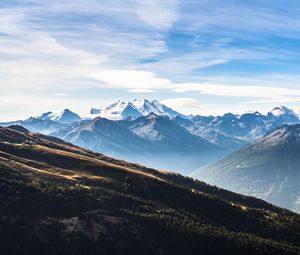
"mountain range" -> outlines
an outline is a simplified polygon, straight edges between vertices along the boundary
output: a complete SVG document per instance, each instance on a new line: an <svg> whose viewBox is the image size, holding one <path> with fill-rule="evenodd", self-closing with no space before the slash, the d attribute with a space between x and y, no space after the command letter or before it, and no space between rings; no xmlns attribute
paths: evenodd
<svg viewBox="0 0 300 255"><path fill-rule="evenodd" d="M213 185L228 189L239 193L258 197L282 207L289 208L300 213L300 124L294 125L284 125L271 131L261 138L224 158L217 162L204 167L194 172L192 176Z"/></svg>
<svg viewBox="0 0 300 255"><path fill-rule="evenodd" d="M209 255L222 254L270 255L275 254L300 254L300 216L287 210L276 207L261 200L233 193L171 172L159 171L112 158L75 146L60 139L31 132L18 125L0 129L0 240L1 254L42 254L46 255L63 254L67 255L90 254L197 254L202 251Z"/></svg>
<svg viewBox="0 0 300 255"><path fill-rule="evenodd" d="M91 114L83 117L67 109L59 113L47 112L35 117L23 120L6 123L0 123L1 126L20 125L32 131L55 136L83 147L89 149L126 160L157 168L174 170L188 175L193 171L209 163L219 160L231 152L241 148L246 144L260 138L269 131L284 124L291 124L300 123L299 118L295 112L283 106L275 108L266 115L256 112L239 115L228 113L221 116L186 116L177 112L155 100L151 101L144 99L138 99L127 103L119 101L102 109L91 108Z"/></svg>
<svg viewBox="0 0 300 255"><path fill-rule="evenodd" d="M92 120L81 122L51 134L64 140L91 150L103 153L115 157L125 159L132 162L136 162L145 165L162 169L173 169L186 174L200 166L208 163L219 158L227 152L224 149L200 137L190 133L176 122L164 116L158 116L153 113L145 117L144 116L134 119L123 121L114 121L98 117Z"/></svg>
<svg viewBox="0 0 300 255"><path fill-rule="evenodd" d="M135 99L134 101L126 103L122 101L119 101L108 106L103 109L92 108L90 112L94 116L105 118L113 120L125 120L129 118L137 118L142 116L146 116L153 113L159 116L164 116L173 117L178 116L187 117L175 111L161 103L156 100L151 101L144 99Z"/></svg>

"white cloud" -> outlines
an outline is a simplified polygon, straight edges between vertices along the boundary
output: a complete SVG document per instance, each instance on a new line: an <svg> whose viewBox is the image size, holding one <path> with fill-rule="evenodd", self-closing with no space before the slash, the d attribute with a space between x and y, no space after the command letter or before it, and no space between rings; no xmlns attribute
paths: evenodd
<svg viewBox="0 0 300 255"><path fill-rule="evenodd" d="M199 101L199 100L192 98L173 98L169 99L166 99L161 101L161 103L165 104L167 106L172 108L181 113L189 115L189 114L193 114L195 115L203 113L203 111L206 107L206 105L201 104Z"/></svg>
<svg viewBox="0 0 300 255"><path fill-rule="evenodd" d="M210 95L222 97L254 98L262 100L274 100L280 102L284 102L284 100L290 101L292 97L296 102L300 97L300 89L287 88L272 86L262 86L254 80L254 85L244 85L243 83L234 85L205 83L175 83L165 78L160 77L154 73L150 72L134 70L108 70L106 71L97 72L93 75L94 79L101 81L103 86L118 89L118 88L127 89L131 92L151 91L170 90L179 93L198 92L204 95Z"/></svg>
<svg viewBox="0 0 300 255"><path fill-rule="evenodd" d="M255 104L263 104L286 103L290 103L295 102L300 103L300 98L299 96L294 98L285 97L281 97L273 99L258 100L246 101L240 103L242 104L248 105Z"/></svg>
<svg viewBox="0 0 300 255"><path fill-rule="evenodd" d="M212 71L209 76L199 75L199 69L220 66L225 74L227 64L240 61L278 64L299 58L299 52L290 47L286 50L276 47L269 43L270 36L274 35L283 38L299 38L300 26L299 12L300 6L289 0L282 11L264 1L259 6L234 0L222 5L220 0L203 1L155 0L149 2L142 0L115 1L93 0L55 0L49 1L29 0L25 2L19 1L0 9L0 95L1 107L5 110L5 104L20 111L31 109L35 110L37 103L44 104L47 109L58 102L75 105L76 98L72 98L74 91L85 94L87 89L114 90L111 94L115 96L117 90L122 91L123 95L131 97L130 93L152 93L153 98L163 91L166 98L182 93L182 98L176 103L186 104L182 109L199 110L203 105L192 101L194 97L206 95L221 98L234 98L244 107L256 103L273 103L298 102L300 95L298 82L300 77L284 74L265 74L264 78L254 72L240 78L237 74L218 75L218 71ZM16 102L6 97L19 98ZM42 100L37 95L50 98ZM221 102L218 107L222 110Z"/></svg>
<svg viewBox="0 0 300 255"><path fill-rule="evenodd" d="M151 90L163 88L171 88L171 82L167 79L158 77L155 73L143 71L133 70L109 70L97 72L93 74L94 79L98 80L103 82L103 85L108 87L115 88L124 88L137 91L142 89Z"/></svg>
<svg viewBox="0 0 300 255"><path fill-rule="evenodd" d="M129 66L139 58L152 56L165 50L164 42L158 33L146 30L136 21L137 17L132 14L132 8L127 4L105 3L104 7L97 1L75 1L71 9L67 0L46 2L28 1L27 5L0 9L0 64L0 88L9 85L13 89L25 88L30 89L45 90L62 89L69 90L83 89L90 86L96 87L98 81L94 79L95 73L120 66ZM63 17L70 15L103 15L103 20L107 15L112 20L116 20L129 26L125 29L104 23L92 22L86 22L84 18L76 24ZM50 15L58 15L57 21ZM167 7L161 5L158 10ZM58 19L64 19L61 23ZM133 29L136 25L137 30Z"/></svg>
<svg viewBox="0 0 300 255"><path fill-rule="evenodd" d="M265 98L269 98L274 99L284 97L300 97L300 89L291 89L280 87L253 86L246 86L242 85L236 86L220 85L210 84L188 83L184 83L182 84L178 84L174 91L181 93L188 92L199 92L203 94L218 96L235 97L244 97Z"/></svg>
<svg viewBox="0 0 300 255"><path fill-rule="evenodd" d="M1 10L4 15L0 17L0 24L7 24L4 26L0 26L0 32L4 33L4 36L0 36L0 88L4 90L7 85L11 89L19 89L52 90L56 87L60 89L64 87L67 89L79 87L84 85L83 79L88 85L87 78L87 73L93 72L104 64L108 59L107 55L88 51L83 49L67 46L61 43L56 39L51 36L49 32L32 27L28 23L28 17L23 13L17 13L10 15L10 11ZM5 30L6 25L9 29Z"/></svg>
<svg viewBox="0 0 300 255"><path fill-rule="evenodd" d="M147 70L170 76L171 73L173 78L191 80L192 74L195 70L199 70L215 66L218 66L230 63L236 61L268 61L272 60L273 64L277 62L288 60L292 55L292 53L286 50L281 50L273 51L269 49L261 48L249 48L251 49L233 48L229 49L212 46L213 47L203 47L203 49L199 49L194 53L181 54L177 56L169 56L163 57L158 61L138 65Z"/></svg>
<svg viewBox="0 0 300 255"><path fill-rule="evenodd" d="M136 10L138 17L152 26L160 30L167 30L171 28L173 24L178 18L178 9L179 1L177 0L167 0L163 1L159 0L155 0L149 1L139 0L138 2L137 0Z"/></svg>
<svg viewBox="0 0 300 255"><path fill-rule="evenodd" d="M129 92L134 93L155 93L155 90L149 89L130 89Z"/></svg>
<svg viewBox="0 0 300 255"><path fill-rule="evenodd" d="M243 38L249 40L256 39L260 36L280 35L282 37L299 38L299 26L300 22L298 13L299 13L300 8L299 4L292 0L288 0L283 3L275 4L269 1L239 1L237 0L224 3L223 1L219 0L201 1L191 0L187 6L182 18L182 29L187 29L192 32L201 31L205 33L214 33Z"/></svg>

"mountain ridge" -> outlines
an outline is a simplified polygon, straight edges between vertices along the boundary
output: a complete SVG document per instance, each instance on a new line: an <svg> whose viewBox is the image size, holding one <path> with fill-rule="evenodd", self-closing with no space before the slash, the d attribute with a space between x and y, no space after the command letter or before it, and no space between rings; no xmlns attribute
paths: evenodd
<svg viewBox="0 0 300 255"><path fill-rule="evenodd" d="M113 120L125 120L128 118L136 118L149 115L151 113L157 114L155 115L172 117L177 116L182 116L187 117L181 114L162 104L156 100L150 101L146 99L136 99L131 102L126 103L119 100L119 101L108 106L103 109L104 110L93 108L91 109L90 113L95 115L101 117L107 118Z"/></svg>
<svg viewBox="0 0 300 255"><path fill-rule="evenodd" d="M254 142L231 154L224 159L195 171L192 175L206 182L244 194L255 196L284 207L300 212L300 195L299 191L300 173L299 164L300 166L300 124L286 125L276 128L269 132L262 138Z"/></svg>
<svg viewBox="0 0 300 255"><path fill-rule="evenodd" d="M106 119L97 113L84 117L77 116L68 110L58 114L47 112L37 117L32 117L23 121L0 123L0 125L7 126L14 124L21 125L32 131L56 136L86 148L121 158L125 160L145 164L152 167L177 170L183 173L188 174L204 165L220 159L229 153L239 149L246 144L258 139L271 130L285 123L300 123L298 116L290 109L283 106L275 108L266 115L256 112L239 115L228 113L221 116L183 116L155 100L138 99L128 103L119 101L105 108L111 113L120 117L106 121L106 125L102 130L98 127L92 135L91 127L97 118ZM164 117L168 119L158 125L153 123ZM155 118L150 122L146 118ZM196 149L192 150L192 143ZM174 134L176 129L179 134ZM71 118L59 118L66 116ZM111 129L106 128L111 125ZM211 146L206 146L209 142ZM174 162L174 154L176 159Z"/></svg>
<svg viewBox="0 0 300 255"><path fill-rule="evenodd" d="M120 121L114 121L99 117L93 120L77 124L72 127L68 127L58 133L53 135L67 141L82 147L131 161L162 169L174 169L186 173L193 168L206 163L213 159L216 159L219 154L225 155L223 149L197 136L192 135L185 129L175 122L164 116L158 116L152 113L145 117L143 116L134 120Z"/></svg>

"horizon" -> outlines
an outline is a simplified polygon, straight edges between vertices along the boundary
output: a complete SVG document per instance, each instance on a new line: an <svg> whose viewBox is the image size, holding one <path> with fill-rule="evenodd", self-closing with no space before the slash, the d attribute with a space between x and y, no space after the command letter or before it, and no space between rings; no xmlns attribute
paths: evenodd
<svg viewBox="0 0 300 255"><path fill-rule="evenodd" d="M68 107L59 109L57 111L49 109L47 111L43 112L39 112L36 114L30 114L30 113L23 118L17 119L10 119L6 120L0 119L0 122L7 123L21 120L25 120L29 118L37 118L41 116L41 115L49 112L50 113L57 115L62 113L66 110L68 110L79 115L82 119L91 119L99 117L103 118L110 119L110 118L106 116L102 117L98 114L92 114L90 113L91 109L93 109L102 110L111 105L117 102L131 103L135 100L146 100L150 102L155 101L157 101L162 104L170 108L187 117L192 116L206 116L221 117L227 114L232 114L238 116L245 114L258 112L259 113L266 116L269 113L276 108L280 108L284 107L288 109L289 110L293 110L296 115L300 117L300 111L298 111L298 112L291 108L289 108L283 105L278 105L271 108L263 112L256 110L250 110L238 113L239 112L224 112L220 114L202 114L200 113L194 114L186 112L187 113L180 112L180 110L176 110L172 105L165 104L164 100L160 101L156 100L157 99L149 100L145 98L134 98L136 99L130 101L118 100L114 102L110 103L104 107L103 108L91 107L86 111L80 111L78 112Z"/></svg>
<svg viewBox="0 0 300 255"><path fill-rule="evenodd" d="M23 119L30 115L37 115L50 109L55 112L68 107L75 112L86 112L93 107L101 108L117 100L130 101L136 98L156 99L184 114L219 115L229 112L240 114L249 111L257 111L264 113L277 106L284 105L298 113L300 108L299 72L300 68L300 25L300 3L289 0L281 4L272 4L267 1L231 1L224 6L220 0L207 1L183 0L152 1L151 3L140 0L114 1L109 3L97 0L77 1L70 6L67 0L46 2L37 0L14 0L0 2L0 107L1 121Z"/></svg>

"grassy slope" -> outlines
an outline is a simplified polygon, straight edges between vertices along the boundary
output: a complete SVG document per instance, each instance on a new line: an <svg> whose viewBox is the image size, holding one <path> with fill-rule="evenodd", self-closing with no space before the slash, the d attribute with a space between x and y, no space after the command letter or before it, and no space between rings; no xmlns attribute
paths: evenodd
<svg viewBox="0 0 300 255"><path fill-rule="evenodd" d="M0 128L0 240L1 254L175 254L198 254L202 251L206 254L288 254L300 254L300 216L273 206L263 201L228 192L176 174L150 169L90 152L63 142L57 139L30 133L20 128Z"/></svg>

